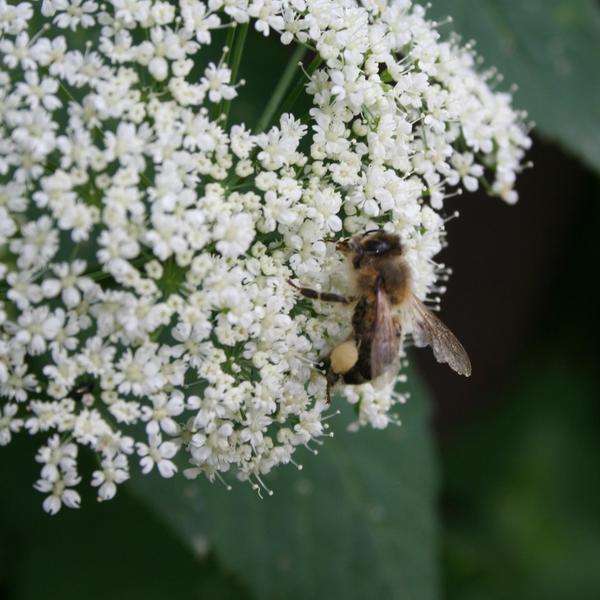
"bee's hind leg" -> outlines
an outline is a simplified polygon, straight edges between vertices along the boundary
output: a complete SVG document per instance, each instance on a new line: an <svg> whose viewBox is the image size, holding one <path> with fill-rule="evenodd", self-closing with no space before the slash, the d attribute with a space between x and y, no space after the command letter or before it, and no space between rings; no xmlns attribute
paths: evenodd
<svg viewBox="0 0 600 600"><path fill-rule="evenodd" d="M326 375L327 382L326 393L326 400L328 404L331 404L331 390L339 380L339 376L335 375L332 371L328 371Z"/></svg>
<svg viewBox="0 0 600 600"><path fill-rule="evenodd" d="M310 288L302 287L295 284L292 280L288 280L288 283L297 290L305 297L317 300L321 300L327 302L334 302L346 304L350 304L353 300L338 294L326 292L319 292Z"/></svg>
<svg viewBox="0 0 600 600"><path fill-rule="evenodd" d="M358 346L355 340L351 338L334 347L327 358L324 362L326 366L327 394L327 401L331 403L331 390L338 382L342 380L346 382L346 378L355 368L359 359Z"/></svg>
<svg viewBox="0 0 600 600"><path fill-rule="evenodd" d="M331 391L333 387L337 384L341 377L341 376L333 371L331 367L331 362L329 356L327 356L316 365L316 368L324 375L327 384L326 389L326 400L329 405L331 402Z"/></svg>

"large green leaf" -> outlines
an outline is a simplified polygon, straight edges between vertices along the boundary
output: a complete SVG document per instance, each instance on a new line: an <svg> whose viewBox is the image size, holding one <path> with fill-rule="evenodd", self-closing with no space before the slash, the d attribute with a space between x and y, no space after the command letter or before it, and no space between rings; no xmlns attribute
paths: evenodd
<svg viewBox="0 0 600 600"><path fill-rule="evenodd" d="M417 392L400 412L405 424L382 431L366 430L351 434L344 430L345 419L338 417L335 423L336 438L326 442L318 456L304 455L304 471L298 472L293 466L281 468L268 476L268 483L275 491L273 496L260 500L247 484L235 484L233 491L227 492L223 486L202 481L190 482L143 477L132 482L137 492L173 525L192 548L199 540L210 539L219 562L232 572L261 600L323 598L364 599L372 595L388 599L429 600L437 597L438 579L437 569L435 499L437 489L433 451L427 424L427 411L423 392Z"/></svg>
<svg viewBox="0 0 600 600"><path fill-rule="evenodd" d="M446 480L446 505L450 508L445 533L445 568L447 597L453 600L492 600L517 599L560 600L568 598L588 600L600 598L600 572L597 565L600 552L600 516L598 511L600 451L597 401L600 389L595 374L565 366L565 355L538 370L520 369L517 387L503 395L503 403L486 418L469 426L444 452ZM553 347L563 348L559 340Z"/></svg>
<svg viewBox="0 0 600 600"><path fill-rule="evenodd" d="M58 515L52 517L43 512L41 504L44 497L31 487L39 474L40 465L33 460L36 444L27 436L21 436L8 446L0 448L0 470L3 492L0 496L0 598L14 600L38 600L42 598L69 600L159 600L167 599L192 600L207 598L214 600L246 600L250 597L232 575L223 571L205 546L199 543L192 551L169 526L138 499L121 489L114 500L99 504L89 486L83 488L83 504L80 510L62 509ZM87 481L93 466L90 455L82 452L82 474Z"/></svg>
<svg viewBox="0 0 600 600"><path fill-rule="evenodd" d="M515 95L516 104L528 111L543 135L558 142L594 169L600 170L600 26L600 9L597 2L590 0L432 0L432 14L437 17L450 15L455 19L451 27L468 39L476 39L478 52L484 57L486 65L495 65L504 74L506 82L518 84L519 89Z"/></svg>

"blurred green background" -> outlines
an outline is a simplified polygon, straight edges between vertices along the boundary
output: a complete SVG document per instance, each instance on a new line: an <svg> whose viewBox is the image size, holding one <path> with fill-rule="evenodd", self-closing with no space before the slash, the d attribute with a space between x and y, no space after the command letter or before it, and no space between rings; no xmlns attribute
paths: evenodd
<svg viewBox="0 0 600 600"><path fill-rule="evenodd" d="M373 595L404 600L600 599L600 407L598 295L595 288L599 262L600 198L600 7L592 0L435 0L431 10L437 18L453 14L453 27L467 40L474 37L487 65L496 65L510 83L517 82L516 104L528 110L537 127L531 156L536 166L524 172L519 183L521 202L513 208L479 195L457 198L447 211L460 208L462 217L449 225L449 246L442 258L456 270L444 302L444 318L464 341L473 359L474 375L471 381L459 380L423 352L414 355L410 402L399 410L404 425L381 432L344 433L345 414L334 424L339 434L322 448L318 457L302 454L303 472L286 467L268 478L275 495L262 501L243 485L230 492L207 483L135 478L110 502L98 505L92 492L84 492L83 509L48 517L41 511L41 495L30 488L37 475L32 441L22 438L0 451L0 599L188 599L363 598ZM256 124L264 106L264 90L273 88L292 52L251 32L240 73L249 82L232 109L232 120ZM300 100L294 111L302 114L307 108Z"/></svg>

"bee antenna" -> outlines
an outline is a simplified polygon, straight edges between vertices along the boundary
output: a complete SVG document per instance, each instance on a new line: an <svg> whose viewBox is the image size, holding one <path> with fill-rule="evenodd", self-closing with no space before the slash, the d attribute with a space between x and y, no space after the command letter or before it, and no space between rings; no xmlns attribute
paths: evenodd
<svg viewBox="0 0 600 600"><path fill-rule="evenodd" d="M363 237L371 233L373 233L381 231L381 228L377 228L375 229L371 229L364 232L361 236L362 237Z"/></svg>

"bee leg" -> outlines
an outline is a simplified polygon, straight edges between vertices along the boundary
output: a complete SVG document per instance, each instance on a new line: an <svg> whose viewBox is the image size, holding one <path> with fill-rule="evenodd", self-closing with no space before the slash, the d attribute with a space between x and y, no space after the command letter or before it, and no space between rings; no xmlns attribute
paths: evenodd
<svg viewBox="0 0 600 600"><path fill-rule="evenodd" d="M308 298L321 300L328 302L334 302L348 304L352 302L352 299L350 299L338 294L325 292L319 292L315 290L308 288L299 286L294 283L290 280L287 282L304 296Z"/></svg>
<svg viewBox="0 0 600 600"><path fill-rule="evenodd" d="M325 376L327 384L326 391L326 400L329 405L331 402L331 391L335 384L339 381L340 377L338 374L334 373L331 368L331 364L329 356L327 356L320 361L315 367Z"/></svg>
<svg viewBox="0 0 600 600"><path fill-rule="evenodd" d="M331 404L331 390L339 380L339 375L335 374L331 369L328 369L326 373L327 386L326 391L326 399L328 404Z"/></svg>

